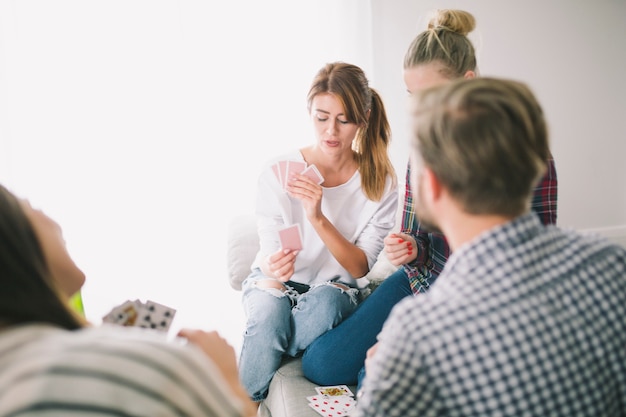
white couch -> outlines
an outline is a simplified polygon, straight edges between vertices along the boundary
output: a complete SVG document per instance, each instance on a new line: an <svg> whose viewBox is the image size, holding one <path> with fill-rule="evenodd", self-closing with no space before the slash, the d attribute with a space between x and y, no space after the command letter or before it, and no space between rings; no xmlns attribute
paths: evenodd
<svg viewBox="0 0 626 417"><path fill-rule="evenodd" d="M258 416L267 417L314 417L319 415L308 406L307 396L316 395L315 384L304 377L301 368L301 359L286 358L273 378L269 388L268 397L261 403ZM240 215L231 219L228 229L228 243L227 260L229 283L233 289L240 291L242 281L249 275L251 265L259 248L259 242L256 227L256 219L254 215ZM387 259L382 251L376 263L366 277L370 282L369 287L372 291L381 281L397 269ZM351 390L356 394L356 386L350 386ZM397 219L401 214L401 203L400 205ZM396 229L400 221L396 221Z"/></svg>

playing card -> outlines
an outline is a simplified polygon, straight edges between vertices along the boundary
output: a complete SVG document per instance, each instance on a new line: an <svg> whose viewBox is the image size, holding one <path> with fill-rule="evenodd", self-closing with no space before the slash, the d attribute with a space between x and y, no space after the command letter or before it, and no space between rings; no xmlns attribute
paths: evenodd
<svg viewBox="0 0 626 417"><path fill-rule="evenodd" d="M278 163L276 163L272 165L271 168L278 181L281 185L282 188L282 180L280 174L280 168Z"/></svg>
<svg viewBox="0 0 626 417"><path fill-rule="evenodd" d="M309 165L305 170L301 172L301 174L306 176L318 184L324 183L324 179L319 171L315 165Z"/></svg>
<svg viewBox="0 0 626 417"><path fill-rule="evenodd" d="M307 397L309 406L319 414L328 417L349 416L349 413L355 408L356 402L352 397L345 395L336 396L320 395L318 395Z"/></svg>
<svg viewBox="0 0 626 417"><path fill-rule="evenodd" d="M304 161L300 161L290 160L291 161L287 161L286 174L286 176L283 182L285 187L286 187L287 183L291 177L292 175L301 173L306 169L307 165Z"/></svg>
<svg viewBox="0 0 626 417"><path fill-rule="evenodd" d="M136 301L128 300L118 306L114 307L103 319L103 321L124 326L132 326L135 324L138 314L138 312L141 307L141 303Z"/></svg>
<svg viewBox="0 0 626 417"><path fill-rule="evenodd" d="M282 249L298 250L302 250L302 244L300 226L296 222L296 224L289 226L278 231L280 243Z"/></svg>
<svg viewBox="0 0 626 417"><path fill-rule="evenodd" d="M347 385L337 385L335 386L321 386L315 388L316 392L321 395L336 396L353 396L353 394Z"/></svg>
<svg viewBox="0 0 626 417"><path fill-rule="evenodd" d="M115 311L115 309L113 309L102 318L102 321L105 323L116 324L124 326L125 324L128 320L128 314L125 313L121 311Z"/></svg>
<svg viewBox="0 0 626 417"><path fill-rule="evenodd" d="M278 162L278 167L280 178L281 186L284 188L286 184L287 180L286 181L287 175L287 168L288 162L287 160L283 160Z"/></svg>
<svg viewBox="0 0 626 417"><path fill-rule="evenodd" d="M167 331L171 325L176 312L176 310L161 304L151 301L147 301L143 307L138 318L136 325L140 327L154 329L162 331Z"/></svg>

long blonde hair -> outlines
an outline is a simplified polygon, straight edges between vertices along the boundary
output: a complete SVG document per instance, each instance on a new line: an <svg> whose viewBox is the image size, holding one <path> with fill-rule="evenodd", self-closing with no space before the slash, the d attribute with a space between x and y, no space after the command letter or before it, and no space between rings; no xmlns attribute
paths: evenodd
<svg viewBox="0 0 626 417"><path fill-rule="evenodd" d="M312 83L307 98L307 106L310 113L313 99L317 95L323 93L331 93L340 100L345 110L347 120L360 126L353 144L353 149L357 155L357 159L363 191L370 200L379 201L384 194L387 177L391 176L396 182L396 175L388 154L388 148L391 138L391 132L384 105L380 95L371 87L362 69L357 66L341 62L327 63L323 68L319 70Z"/></svg>

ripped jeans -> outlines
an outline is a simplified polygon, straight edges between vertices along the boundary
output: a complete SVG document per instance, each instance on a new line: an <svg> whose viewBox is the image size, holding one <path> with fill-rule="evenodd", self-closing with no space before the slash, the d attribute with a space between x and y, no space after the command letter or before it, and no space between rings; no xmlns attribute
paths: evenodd
<svg viewBox="0 0 626 417"><path fill-rule="evenodd" d="M359 302L359 290L355 288L346 288L346 284L329 282L312 286L307 292L300 294L286 284L285 291L275 288L261 288L256 284L260 281L269 279L257 268L244 280L242 302L247 319L239 363L239 373L242 383L252 400L257 402L266 398L270 382L280 365L284 355L295 357L301 354L312 341L337 325L355 310Z"/></svg>

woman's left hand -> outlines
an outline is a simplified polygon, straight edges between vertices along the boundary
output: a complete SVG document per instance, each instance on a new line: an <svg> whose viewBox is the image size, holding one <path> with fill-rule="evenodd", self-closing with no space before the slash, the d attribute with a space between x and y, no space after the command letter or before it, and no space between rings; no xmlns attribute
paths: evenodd
<svg viewBox="0 0 626 417"><path fill-rule="evenodd" d="M322 216L321 207L321 203L323 192L322 187L314 182L308 177L298 174L294 174L288 181L286 188L290 196L301 201L307 217L311 221Z"/></svg>

